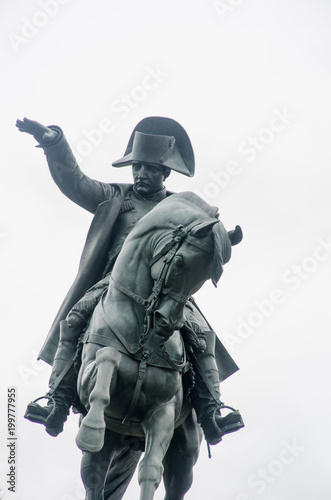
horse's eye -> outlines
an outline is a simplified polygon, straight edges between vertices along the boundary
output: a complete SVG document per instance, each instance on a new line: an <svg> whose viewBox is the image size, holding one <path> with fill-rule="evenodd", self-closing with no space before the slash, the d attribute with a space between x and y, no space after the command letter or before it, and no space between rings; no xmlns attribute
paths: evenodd
<svg viewBox="0 0 331 500"><path fill-rule="evenodd" d="M177 266L182 267L184 265L184 261L183 256L182 254L177 254L175 259L176 263Z"/></svg>

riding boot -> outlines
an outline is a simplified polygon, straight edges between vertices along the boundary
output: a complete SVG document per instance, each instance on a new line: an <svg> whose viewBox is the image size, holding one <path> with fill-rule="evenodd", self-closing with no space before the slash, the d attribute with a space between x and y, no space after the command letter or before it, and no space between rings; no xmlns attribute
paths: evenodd
<svg viewBox="0 0 331 500"><path fill-rule="evenodd" d="M78 339L82 330L81 326L77 322L75 326L65 320L60 322L60 336L58 348L55 355L51 376L49 382L50 390L45 396L38 399L28 405L24 417L33 422L43 424L46 428L46 432L52 436L56 436L63 431L63 425L67 418L76 393L77 375L73 365L73 359L76 352L76 348ZM36 402L41 399L48 399L47 406L42 407Z"/></svg>
<svg viewBox="0 0 331 500"><path fill-rule="evenodd" d="M195 373L195 386L191 393L191 400L207 441L211 445L215 445L221 441L223 435L236 431L245 426L239 412L234 410L222 417L219 409L226 407L220 400L219 381L219 374L214 354L215 332L205 332L207 340L207 349L203 352L194 354L191 358Z"/></svg>

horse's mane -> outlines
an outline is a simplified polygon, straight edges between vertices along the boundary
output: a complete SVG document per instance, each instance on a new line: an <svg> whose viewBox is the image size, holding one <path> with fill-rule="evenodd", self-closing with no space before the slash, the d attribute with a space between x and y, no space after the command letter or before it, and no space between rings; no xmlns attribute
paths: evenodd
<svg viewBox="0 0 331 500"><path fill-rule="evenodd" d="M179 199L186 200L194 205L194 206L199 208L203 210L206 214L212 218L214 218L214 217L218 218L219 213L217 207L210 205L201 198L196 194L192 192L186 191L182 192L176 193L167 198L167 200L172 199L178 198Z"/></svg>

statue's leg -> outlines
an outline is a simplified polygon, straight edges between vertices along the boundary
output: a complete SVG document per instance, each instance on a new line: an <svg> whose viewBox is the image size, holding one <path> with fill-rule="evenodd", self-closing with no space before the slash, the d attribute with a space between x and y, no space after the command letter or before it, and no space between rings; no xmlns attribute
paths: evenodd
<svg viewBox="0 0 331 500"><path fill-rule="evenodd" d="M121 358L121 354L115 349L111 347L104 347L97 351L95 364L97 368L95 384L90 394L89 401L90 407L88 413L83 419L78 433L76 437L77 446L83 451L95 453L102 449L104 442L104 435L106 426L104 416L104 410L109 405L110 399L110 386L113 375L117 370L119 366Z"/></svg>
<svg viewBox="0 0 331 500"><path fill-rule="evenodd" d="M52 436L56 436L63 431L63 425L66 420L76 396L77 374L72 362L76 352L78 340L103 292L107 287L109 283L109 276L100 281L95 286L88 290L81 300L74 306L67 316L67 321L60 322L60 336L58 348L54 359L52 371L49 383L50 389L45 398L53 398L48 401L47 406L42 407L37 402L33 402L28 405L25 416L28 420L45 425L47 432Z"/></svg>
<svg viewBox="0 0 331 500"><path fill-rule="evenodd" d="M138 463L143 452L144 447L140 446L145 444L141 439L128 436L122 436L125 442L130 442L130 446L117 456L113 460L107 473L104 492L104 500L121 500L123 497L136 469Z"/></svg>
<svg viewBox="0 0 331 500"><path fill-rule="evenodd" d="M75 355L78 338L81 331L69 328L66 320L60 322L60 334L59 345L55 356L49 384L51 389L47 395L50 399L47 406L43 407L35 402L29 404L26 411L25 416L28 420L45 425L47 432L52 436L57 436L63 429L63 425L67 418L71 406L76 393L76 387L77 375L73 365L73 359Z"/></svg>
<svg viewBox="0 0 331 500"><path fill-rule="evenodd" d="M81 475L86 491L86 496L85 500L120 500L122 499L135 471L144 447L144 440L141 438L136 438L118 434L106 429L105 434L104 446L99 452L93 453L83 452L83 456L81 464Z"/></svg>
<svg viewBox="0 0 331 500"><path fill-rule="evenodd" d="M140 500L153 500L155 492L161 481L163 472L163 467L162 463L168 448L174 432L175 408L175 397L172 400L157 408L146 420L142 422L146 435L146 440L145 455L139 465L138 479L140 486Z"/></svg>
<svg viewBox="0 0 331 500"><path fill-rule="evenodd" d="M78 326L82 329L86 326L95 308L104 292L109 286L109 275L99 281L93 286L85 292L84 296L73 306L67 317L68 323L75 327Z"/></svg>
<svg viewBox="0 0 331 500"><path fill-rule="evenodd" d="M97 453L92 453L84 452L81 463L81 476L86 492L85 500L103 500L104 496L104 490L105 480L110 462L111 458L111 444L106 433L104 447Z"/></svg>
<svg viewBox="0 0 331 500"><path fill-rule="evenodd" d="M197 349L192 351L191 358L195 374L195 385L191 393L191 398L193 406L196 411L198 419L204 431L205 437L208 443L212 445L216 444L221 441L223 435L238 430L244 426L242 418L238 411L232 411L222 418L220 411L222 404L220 400L219 378L219 374L215 356L215 345L216 337L214 333L199 310L190 303L185 310L188 325L198 337L202 332L205 337L205 344L202 350Z"/></svg>
<svg viewBox="0 0 331 500"><path fill-rule="evenodd" d="M193 478L193 468L198 458L200 446L202 438L202 431L196 420L195 413L191 412L187 418L181 426L175 430L174 435L163 462L164 468L163 479L166 493L165 500L182 500L192 484Z"/></svg>
<svg viewBox="0 0 331 500"><path fill-rule="evenodd" d="M205 437L208 443L212 445L219 443L222 439L222 435L239 430L244 426L242 418L238 411L232 411L222 418L220 411L222 404L220 400L219 375L215 355L215 333L211 331L205 332L207 346L204 352L196 353L191 357L195 373L195 385L191 393L191 398L193 406L196 411L198 419L204 431Z"/></svg>

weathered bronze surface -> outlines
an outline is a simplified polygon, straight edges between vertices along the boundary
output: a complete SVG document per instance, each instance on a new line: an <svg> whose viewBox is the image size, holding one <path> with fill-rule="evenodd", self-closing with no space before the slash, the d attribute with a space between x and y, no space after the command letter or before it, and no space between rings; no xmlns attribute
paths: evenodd
<svg viewBox="0 0 331 500"><path fill-rule="evenodd" d="M53 365L47 408L30 402L25 417L32 421L44 424L49 435L56 436L61 432L70 407L74 405L84 416L76 440L78 446L83 451L82 476L88 500L121 499L143 452L144 456L139 466L140 500L152 500L163 475L169 498L182 498L191 485L193 466L198 456L202 433L197 416L209 444L217 444L225 434L235 431L244 426L239 412L234 410L224 417L220 415L219 382L239 369L217 338L191 296L209 278L216 285L231 254L231 246L240 242L242 235L240 227L228 233L217 217L216 210L191 192L173 194L166 191L163 182L172 169L191 177L194 173L194 155L188 136L178 123L166 118L151 117L144 120L135 128L123 158L114 163L116 167L132 164L133 184L107 184L92 180L82 173L61 130L57 127L48 127L27 119L17 121L17 128L34 136L44 150L52 176L63 193L76 203L95 214L86 241L77 277L62 305L39 357ZM78 376L73 367L75 357ZM179 459L181 464L180 475L177 466ZM189 367L194 366L195 378Z"/></svg>

